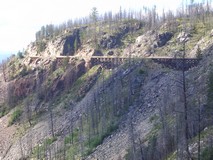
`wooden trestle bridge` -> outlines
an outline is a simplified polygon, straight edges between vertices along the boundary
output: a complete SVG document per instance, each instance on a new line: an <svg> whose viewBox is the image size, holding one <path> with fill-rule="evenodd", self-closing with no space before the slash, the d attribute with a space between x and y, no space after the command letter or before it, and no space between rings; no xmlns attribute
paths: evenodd
<svg viewBox="0 0 213 160"><path fill-rule="evenodd" d="M179 58L160 56L162 57L158 56L143 57L143 58L139 57L135 57L111 56L94 56L88 57L70 56L57 56L56 59L57 61L61 61L66 58L72 59L81 58L86 60L88 64L89 62L90 64L90 66L99 65L99 64L106 68L114 68L122 64L130 62L131 63L137 62L140 61L147 59L149 59L155 62L163 65L163 66L177 70L185 70L185 71L191 68L197 66L200 60L201 59L195 58ZM37 56L31 57L31 62L36 61L37 61L40 59L42 59L42 57Z"/></svg>

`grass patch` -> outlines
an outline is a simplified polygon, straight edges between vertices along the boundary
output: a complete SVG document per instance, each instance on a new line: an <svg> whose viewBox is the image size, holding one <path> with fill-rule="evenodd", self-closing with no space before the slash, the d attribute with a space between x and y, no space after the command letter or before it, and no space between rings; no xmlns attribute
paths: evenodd
<svg viewBox="0 0 213 160"><path fill-rule="evenodd" d="M69 94L68 99L73 99L75 101L79 101L84 97L86 93L90 88L87 88L87 84L89 83L88 81L92 82L92 78L95 78L95 76L98 72L99 68L99 66L95 66L88 71L88 72L83 75L75 82L74 83L68 94Z"/></svg>
<svg viewBox="0 0 213 160"><path fill-rule="evenodd" d="M89 140L88 139L85 143L86 148L87 148L84 154L86 155L84 156L90 155L98 145L102 144L104 139L110 135L111 135L111 133L118 129L118 125L116 124L112 124L107 128L106 132L101 135L97 135L93 137Z"/></svg>
<svg viewBox="0 0 213 160"><path fill-rule="evenodd" d="M140 75L144 75L147 76L148 75L147 71L142 68L138 70L138 72Z"/></svg>
<svg viewBox="0 0 213 160"><path fill-rule="evenodd" d="M56 138L58 137L52 137L50 138L46 138L42 144L38 144L38 145L34 147L31 158L44 159L45 159L45 152L48 146L49 146L58 139Z"/></svg>
<svg viewBox="0 0 213 160"><path fill-rule="evenodd" d="M8 115L9 109L8 108L10 107L3 105L1 106L0 107L0 118L6 115L7 113Z"/></svg>
<svg viewBox="0 0 213 160"><path fill-rule="evenodd" d="M20 109L16 109L12 114L9 120L9 122L8 126L10 126L14 124L14 123L18 121L22 113L22 110Z"/></svg>
<svg viewBox="0 0 213 160"><path fill-rule="evenodd" d="M44 143L48 145L50 145L57 140L57 137L51 137L53 138L49 138L45 139Z"/></svg>
<svg viewBox="0 0 213 160"><path fill-rule="evenodd" d="M78 138L79 130L77 129L75 129L72 133L65 137L64 141L65 145L70 144L72 144L78 140Z"/></svg>

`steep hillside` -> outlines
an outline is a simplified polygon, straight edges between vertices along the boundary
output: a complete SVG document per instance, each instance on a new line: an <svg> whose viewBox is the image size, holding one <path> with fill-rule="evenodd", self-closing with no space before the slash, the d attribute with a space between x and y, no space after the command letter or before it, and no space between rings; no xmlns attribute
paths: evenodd
<svg viewBox="0 0 213 160"><path fill-rule="evenodd" d="M212 124L213 80L212 65L213 55L212 50L213 46L211 20L203 22L199 20L195 22L187 17L174 17L149 28L149 22L132 19L125 19L118 22L97 22L93 24L85 24L53 33L42 35L40 30L37 34L37 40L29 45L24 53L19 53L1 64L0 87L0 159L4 160L29 159L99 159L103 160L116 159L152 160L167 159L198 159L202 158L211 159L212 153ZM167 67L152 60L157 57L166 58L192 58L196 58L200 61L197 66L185 71Z"/></svg>

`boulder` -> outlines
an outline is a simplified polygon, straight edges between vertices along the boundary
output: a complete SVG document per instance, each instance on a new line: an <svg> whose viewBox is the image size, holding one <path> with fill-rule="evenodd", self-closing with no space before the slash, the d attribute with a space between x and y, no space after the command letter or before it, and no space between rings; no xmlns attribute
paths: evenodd
<svg viewBox="0 0 213 160"><path fill-rule="evenodd" d="M102 54L101 50L94 50L93 54L91 55L94 56L103 56L103 52Z"/></svg>
<svg viewBox="0 0 213 160"><path fill-rule="evenodd" d="M142 36L137 37L136 40L136 44L140 45L139 47L140 47L142 42L143 42L144 38L143 34Z"/></svg>
<svg viewBox="0 0 213 160"><path fill-rule="evenodd" d="M13 82L10 82L10 86L12 87L12 91L15 97L21 98L24 97L28 95L34 91L36 86L36 82L35 77L31 76L28 76L30 77L22 78L18 79Z"/></svg>
<svg viewBox="0 0 213 160"><path fill-rule="evenodd" d="M105 33L104 33L102 38L101 38L99 42L99 46L104 49L110 49L118 47L121 43L121 41L120 41L122 37L123 37L128 33L132 31L140 30L139 29L143 26L141 25L143 24L135 22L137 23L131 24L133 23L128 23L120 26L118 29L118 31L112 35L108 35Z"/></svg>
<svg viewBox="0 0 213 160"><path fill-rule="evenodd" d="M115 54L114 53L113 51L109 51L108 50L107 55L111 56Z"/></svg>
<svg viewBox="0 0 213 160"><path fill-rule="evenodd" d="M185 41L186 42L190 39L191 35L190 34L185 32L181 32L177 37L178 41L181 42L181 43Z"/></svg>
<svg viewBox="0 0 213 160"><path fill-rule="evenodd" d="M169 32L164 32L166 33L159 34L158 37L157 46L160 47L164 46L173 36L173 33Z"/></svg>
<svg viewBox="0 0 213 160"><path fill-rule="evenodd" d="M63 43L63 48L62 55L74 55L75 51L79 48L81 44L80 37L80 31L79 29L75 29L72 34L69 35L62 39L62 41L64 44Z"/></svg>
<svg viewBox="0 0 213 160"><path fill-rule="evenodd" d="M213 37L213 30L212 28L210 35L210 37Z"/></svg>
<svg viewBox="0 0 213 160"><path fill-rule="evenodd" d="M119 43L119 38L116 36L111 35L109 36L105 36L100 40L99 45L101 48L107 49L111 49L116 47Z"/></svg>

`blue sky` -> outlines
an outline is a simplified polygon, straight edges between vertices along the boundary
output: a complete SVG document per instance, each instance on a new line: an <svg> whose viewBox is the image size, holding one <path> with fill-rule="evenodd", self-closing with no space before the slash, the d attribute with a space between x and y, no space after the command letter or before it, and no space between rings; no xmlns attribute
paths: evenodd
<svg viewBox="0 0 213 160"><path fill-rule="evenodd" d="M120 7L128 9L135 9L141 8L144 6L149 6L156 5L158 10L162 10L162 8L174 10L176 8L181 6L182 0L119 0L6 0L0 2L0 54L16 53L20 50L22 51L30 42L35 40L35 32L39 30L42 25L51 24L58 24L70 19L87 16L90 12L92 7L97 7L99 13L106 11L118 11Z"/></svg>

